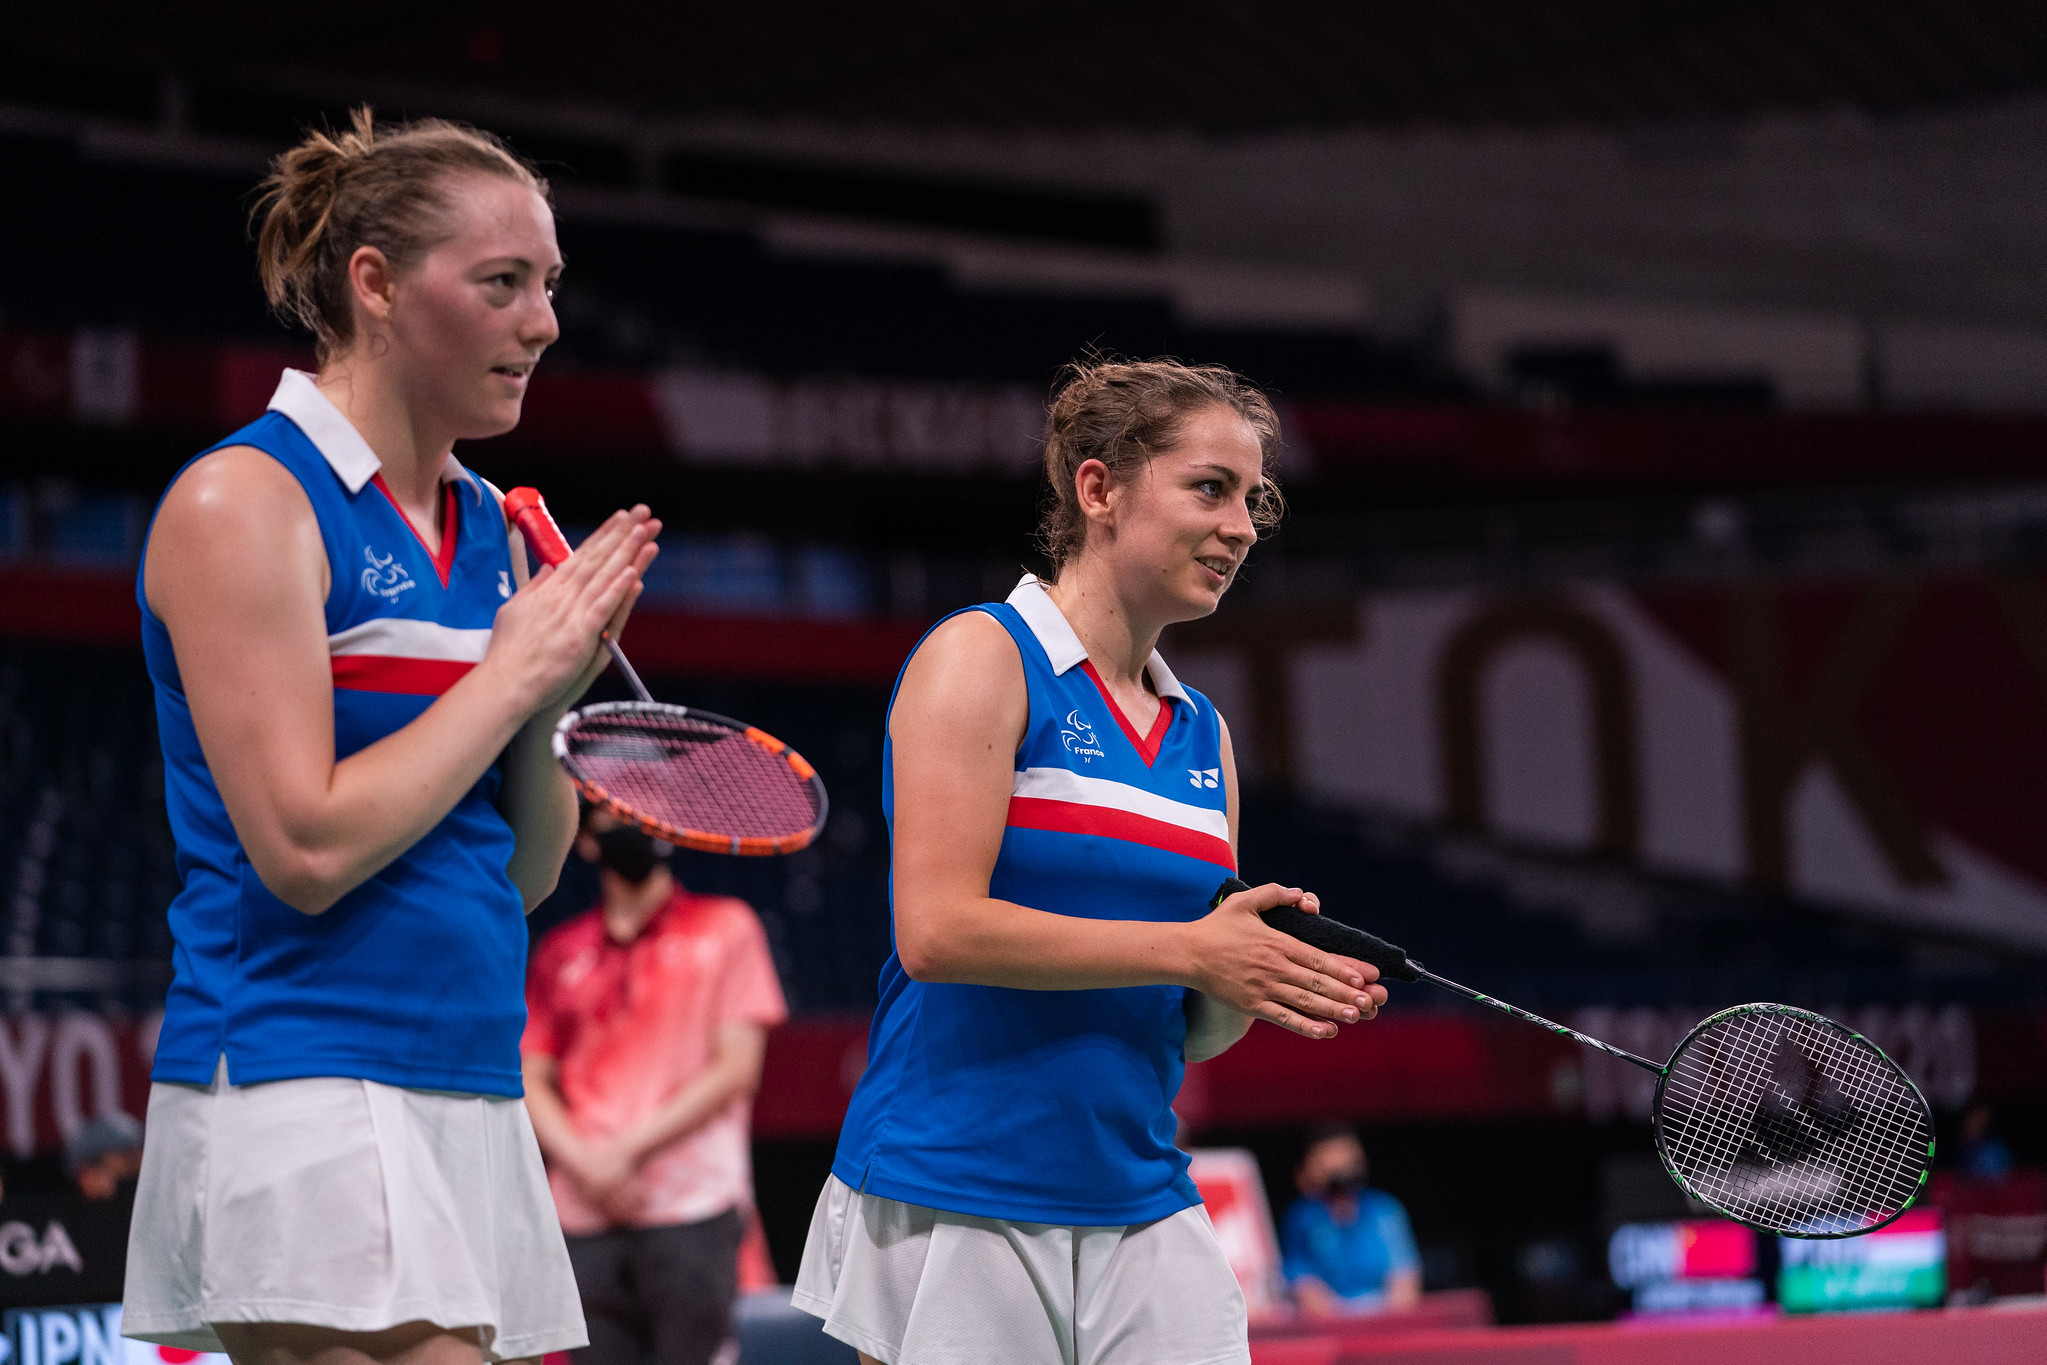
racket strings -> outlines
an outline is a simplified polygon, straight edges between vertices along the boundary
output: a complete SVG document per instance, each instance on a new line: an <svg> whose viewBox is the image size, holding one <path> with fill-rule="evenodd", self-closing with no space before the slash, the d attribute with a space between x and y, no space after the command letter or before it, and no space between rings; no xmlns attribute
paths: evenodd
<svg viewBox="0 0 2047 1365"><path fill-rule="evenodd" d="M625 711L584 715L565 737L563 759L574 777L600 788L609 799L643 817L679 831L700 831L741 838L783 838L812 829L821 810L815 783L797 773L787 758L726 724L700 719L677 710Z"/></svg>
<svg viewBox="0 0 2047 1365"><path fill-rule="evenodd" d="M1713 1046L1696 1049L1676 1068L1677 1084L1671 1103L1672 1150L1680 1163L1703 1168L1694 1174L1702 1189L1780 1222L1852 1219L1866 1209L1885 1215L1916 1185L1917 1160L1885 1162L1885 1154L1905 1148L1918 1128L1909 1095L1903 1108L1883 1100L1894 1079L1879 1061L1873 1077L1845 1038L1793 1024L1722 1031ZM1706 1082L1698 1094L1703 1104L1682 1121L1687 1080Z"/></svg>
<svg viewBox="0 0 2047 1365"><path fill-rule="evenodd" d="M1672 1061L1659 1113L1666 1156L1681 1179L1701 1198L1742 1221L1810 1235L1838 1234L1882 1223L1906 1206L1921 1182L1931 1132L1923 1102L1907 1080L1871 1046L1828 1021L1786 1010L1751 1010L1727 1016L1699 1032Z"/></svg>
<svg viewBox="0 0 2047 1365"><path fill-rule="evenodd" d="M1712 1151L1725 1170L1721 1189L1756 1206L1757 1211L1787 1224L1814 1218L1830 1229L1888 1217L1916 1187L1920 1160L1909 1144L1917 1106L1907 1090L1885 1096L1897 1083L1889 1068L1845 1036L1787 1021L1782 1031L1748 1029L1728 1050L1734 1065L1721 1077L1720 1100L1737 1095L1749 1117L1740 1141L1729 1152L1730 1134L1721 1134ZM1742 1095L1741 1077L1760 1074L1765 1082Z"/></svg>

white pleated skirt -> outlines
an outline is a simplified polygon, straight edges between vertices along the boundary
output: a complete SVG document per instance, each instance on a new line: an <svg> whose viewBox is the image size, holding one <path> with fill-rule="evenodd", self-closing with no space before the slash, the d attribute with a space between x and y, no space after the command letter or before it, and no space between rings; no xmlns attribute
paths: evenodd
<svg viewBox="0 0 2047 1365"><path fill-rule="evenodd" d="M223 1060L211 1087L158 1083L152 1087L128 1258L123 1334L184 1350L219 1351L213 1323L299 1323L367 1333L418 1320L476 1333L488 1359L515 1359L583 1346L587 1340L578 1294L533 1130L522 1100L405 1089L357 1079L313 1078L233 1086Z"/></svg>
<svg viewBox="0 0 2047 1365"><path fill-rule="evenodd" d="M1147 1223L1129 1226L1069 1226L1014 1222L936 1210L855 1191L832 1175L818 1198L791 1305L824 1320L824 1333L890 1365L1249 1365L1246 1302L1202 1204Z"/></svg>

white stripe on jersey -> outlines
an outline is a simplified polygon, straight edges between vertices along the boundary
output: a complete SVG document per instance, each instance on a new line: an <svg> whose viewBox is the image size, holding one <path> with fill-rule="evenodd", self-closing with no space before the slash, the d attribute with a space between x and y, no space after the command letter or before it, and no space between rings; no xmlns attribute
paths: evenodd
<svg viewBox="0 0 2047 1365"><path fill-rule="evenodd" d="M1182 803L1122 782L1085 776L1060 768L1029 768L1014 774L1013 797L1056 801L1116 809L1189 829L1227 842L1229 838L1227 811Z"/></svg>
<svg viewBox="0 0 2047 1365"><path fill-rule="evenodd" d="M458 629L430 621L401 618L379 618L328 636L330 656L360 655L479 663L485 656L492 633L490 629Z"/></svg>

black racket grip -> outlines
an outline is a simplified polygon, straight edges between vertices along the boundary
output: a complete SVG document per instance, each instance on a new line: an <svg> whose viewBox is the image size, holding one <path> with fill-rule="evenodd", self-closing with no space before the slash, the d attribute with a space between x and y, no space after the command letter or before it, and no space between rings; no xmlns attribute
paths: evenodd
<svg viewBox="0 0 2047 1365"><path fill-rule="evenodd" d="M1379 970L1381 980L1419 981L1419 969L1411 963L1403 949L1369 933L1323 915L1308 912L1293 906L1281 906L1261 913L1261 919L1273 929L1296 938L1320 950L1370 963ZM1251 888L1233 876L1224 880L1210 901L1211 909L1229 896Z"/></svg>

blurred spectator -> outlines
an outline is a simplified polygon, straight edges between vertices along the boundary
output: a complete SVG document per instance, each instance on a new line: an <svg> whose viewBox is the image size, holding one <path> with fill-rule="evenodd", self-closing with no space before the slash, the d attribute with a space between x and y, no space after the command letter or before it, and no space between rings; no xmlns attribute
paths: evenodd
<svg viewBox="0 0 2047 1365"><path fill-rule="evenodd" d="M1957 1154L1957 1168L1964 1178L1992 1182L2004 1179L2012 1170L2013 1158L2010 1148L1993 1130L1994 1112L1987 1104L1978 1103L1970 1108L1963 1118Z"/></svg>
<svg viewBox="0 0 2047 1365"><path fill-rule="evenodd" d="M1419 1259L1409 1221L1401 1204L1390 1194L1368 1187L1367 1155L1354 1129L1341 1123L1311 1129L1306 1150L1296 1169L1296 1182L1302 1196L1287 1209L1281 1234L1282 1272L1302 1312L1310 1314L1371 1313L1413 1307L1421 1297Z"/></svg>
<svg viewBox="0 0 2047 1365"><path fill-rule="evenodd" d="M743 900L690 894L675 882L665 861L669 848L595 810L587 814L576 844L581 857L600 864L601 904L548 934L534 955L528 986L529 1024L521 1046L528 1105L543 1150L588 1323L590 1347L575 1353L579 1365L704 1365L729 1337L739 1249L751 1188L748 1123L768 1029L787 1015L760 921Z"/></svg>
<svg viewBox="0 0 2047 1365"><path fill-rule="evenodd" d="M126 1112L114 1111L83 1125L66 1146L66 1165L80 1193L89 1200L109 1200L132 1189L141 1166L142 1146L142 1125Z"/></svg>

